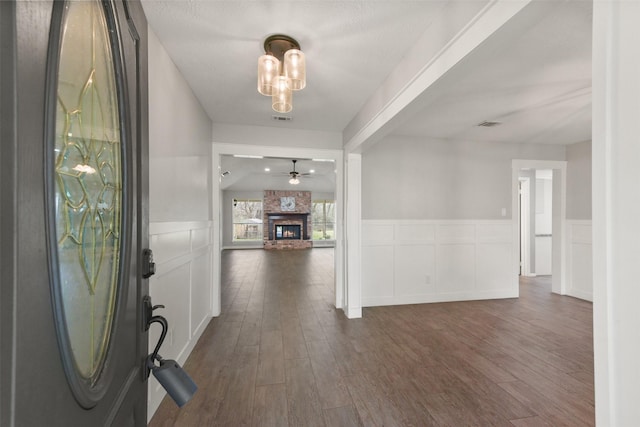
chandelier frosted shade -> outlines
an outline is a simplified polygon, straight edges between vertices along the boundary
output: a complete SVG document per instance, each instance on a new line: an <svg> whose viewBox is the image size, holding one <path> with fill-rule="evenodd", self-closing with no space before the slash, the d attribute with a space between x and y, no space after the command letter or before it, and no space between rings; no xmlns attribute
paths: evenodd
<svg viewBox="0 0 640 427"><path fill-rule="evenodd" d="M292 109L292 91L289 86L288 82L288 78L285 76L278 76L275 80L275 84L273 85L272 102L272 107L276 112L283 113L289 113Z"/></svg>
<svg viewBox="0 0 640 427"><path fill-rule="evenodd" d="M273 85L280 74L280 62L276 57L266 54L261 56L260 57L258 63L258 83L257 88L259 93L266 96L271 96L273 93Z"/></svg>
<svg viewBox="0 0 640 427"><path fill-rule="evenodd" d="M298 185L300 182L300 180L296 177L292 177L289 181L290 184L294 185Z"/></svg>
<svg viewBox="0 0 640 427"><path fill-rule="evenodd" d="M288 81L289 87L293 90L302 90L306 85L306 72L305 55L300 49L289 49L284 56L284 75L289 79Z"/></svg>

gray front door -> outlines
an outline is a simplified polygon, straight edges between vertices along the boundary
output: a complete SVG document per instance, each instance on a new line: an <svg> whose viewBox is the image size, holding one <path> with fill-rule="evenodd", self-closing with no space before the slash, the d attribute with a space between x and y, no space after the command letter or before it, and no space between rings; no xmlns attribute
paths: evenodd
<svg viewBox="0 0 640 427"><path fill-rule="evenodd" d="M146 21L139 1L112 0L54 1L0 1L0 137L0 201L0 261L2 285L0 289L0 426L146 426L147 385L146 376L147 335L143 319L142 299L148 294L148 281L141 276L142 250L148 246L148 165Z"/></svg>

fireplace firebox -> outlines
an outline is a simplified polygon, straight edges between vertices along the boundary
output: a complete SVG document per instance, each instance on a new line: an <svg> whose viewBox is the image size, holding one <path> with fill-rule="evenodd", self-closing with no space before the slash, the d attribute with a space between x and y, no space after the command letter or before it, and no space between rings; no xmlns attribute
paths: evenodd
<svg viewBox="0 0 640 427"><path fill-rule="evenodd" d="M301 240L301 227L299 224L287 225L275 225L275 240Z"/></svg>

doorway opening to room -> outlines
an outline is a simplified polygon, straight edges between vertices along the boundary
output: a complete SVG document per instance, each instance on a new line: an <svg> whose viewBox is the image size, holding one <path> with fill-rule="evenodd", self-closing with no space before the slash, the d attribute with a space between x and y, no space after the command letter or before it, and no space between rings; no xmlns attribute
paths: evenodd
<svg viewBox="0 0 640 427"><path fill-rule="evenodd" d="M513 182L514 192L513 196L514 212L514 229L518 239L517 271L520 279L531 277L539 277L551 282L552 293L565 294L566 290L565 222L566 200L566 161L557 161L513 160Z"/></svg>
<svg viewBox="0 0 640 427"><path fill-rule="evenodd" d="M518 180L519 228L520 243L519 248L519 276L528 276L532 274L530 251L531 250L530 239L531 241L530 218L530 177L520 175Z"/></svg>
<svg viewBox="0 0 640 427"><path fill-rule="evenodd" d="M213 209L219 235L214 237L214 295L214 307L222 311L222 283L228 283L234 273L236 261L241 263L250 259L269 268L255 270L254 280L264 283L272 277L276 258L284 263L313 265L311 275L304 269L290 268L280 276L295 283L315 282L323 283L331 295L329 300L338 308L343 308L344 295L342 239L342 151L276 147L241 146L220 144L214 146L214 195ZM315 293L320 288L312 288Z"/></svg>
<svg viewBox="0 0 640 427"><path fill-rule="evenodd" d="M548 169L521 170L519 176L520 265L520 275L527 277L552 275L553 201L553 171Z"/></svg>

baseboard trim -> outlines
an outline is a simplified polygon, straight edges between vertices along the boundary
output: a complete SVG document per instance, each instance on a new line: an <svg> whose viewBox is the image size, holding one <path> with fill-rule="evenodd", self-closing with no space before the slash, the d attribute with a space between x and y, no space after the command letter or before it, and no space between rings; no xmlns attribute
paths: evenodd
<svg viewBox="0 0 640 427"><path fill-rule="evenodd" d="M346 316L350 319L361 318L362 318L362 307L353 307L349 308L349 306L345 311Z"/></svg>
<svg viewBox="0 0 640 427"><path fill-rule="evenodd" d="M261 242L257 244L249 245L226 245L222 247L222 250L226 250L245 249L264 249L264 247Z"/></svg>
<svg viewBox="0 0 640 427"><path fill-rule="evenodd" d="M577 290L567 290L569 291L565 294L568 296L588 301L593 302L593 295L583 291Z"/></svg>
<svg viewBox="0 0 640 427"><path fill-rule="evenodd" d="M400 305L434 303L462 301L517 298L520 292L509 289L503 290L480 292L448 293L425 295L415 295L395 297L388 296L386 297L377 297L363 298L363 307Z"/></svg>

